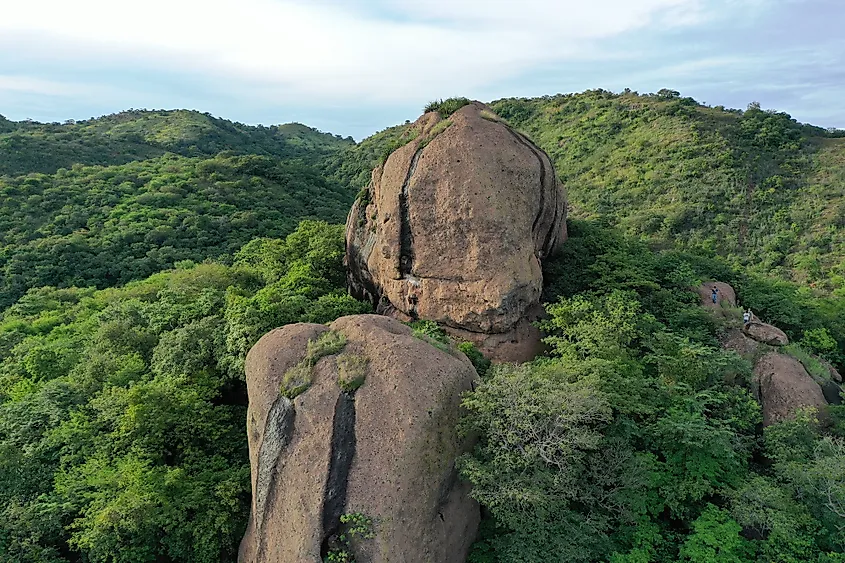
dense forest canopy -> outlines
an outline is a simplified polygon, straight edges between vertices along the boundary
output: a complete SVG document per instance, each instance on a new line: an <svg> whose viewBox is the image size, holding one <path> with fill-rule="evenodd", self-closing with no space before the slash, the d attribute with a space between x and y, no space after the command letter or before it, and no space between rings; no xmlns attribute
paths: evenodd
<svg viewBox="0 0 845 563"><path fill-rule="evenodd" d="M712 314L699 307L695 285L708 278L733 283L741 303L789 334L789 351L819 377L830 377L820 360L845 368L845 134L802 124L753 104L743 111L707 107L667 89L648 96L599 90L572 95L500 100L490 106L549 153L572 200L569 242L544 268L549 353L526 365L490 367L469 347L483 381L465 400L464 430L480 437L477 448L458 464L488 516L470 559L474 563L574 561L647 562L845 561L845 411L834 405L822 427L812 411L762 430L748 359L720 348L720 339L741 321L735 308ZM252 128L195 111L133 111L63 125L0 120L0 560L18 563L234 561L248 515L250 492L243 363L247 350L268 330L294 321L322 322L371 309L345 292L343 222L356 193L369 182L371 170L402 142L408 124L389 128L358 143L297 124ZM434 338L446 338L431 322L416 327Z"/></svg>

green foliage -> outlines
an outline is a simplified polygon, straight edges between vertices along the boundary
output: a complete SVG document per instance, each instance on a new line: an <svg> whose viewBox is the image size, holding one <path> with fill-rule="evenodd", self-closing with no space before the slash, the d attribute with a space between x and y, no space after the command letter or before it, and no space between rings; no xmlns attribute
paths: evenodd
<svg viewBox="0 0 845 563"><path fill-rule="evenodd" d="M452 98L436 100L428 103L424 109L424 113L437 111L443 119L447 118L463 107L473 102L467 98L459 97L454 97Z"/></svg>
<svg viewBox="0 0 845 563"><path fill-rule="evenodd" d="M462 342L458 344L458 349L465 354L472 363L476 370L479 376L484 377L487 373L491 365L491 360L484 356L472 342Z"/></svg>
<svg viewBox="0 0 845 563"><path fill-rule="evenodd" d="M356 145L347 147L336 153L327 157L323 161L329 179L334 182L348 186L354 190L366 187L370 182L373 169L381 163L385 162L390 153L402 146L417 136L419 132L407 121L406 124L388 128L365 139Z"/></svg>
<svg viewBox="0 0 845 563"><path fill-rule="evenodd" d="M420 144L421 148L426 145L437 136L444 131L450 126L452 125L452 121L448 119L444 119L433 126L426 136Z"/></svg>
<svg viewBox="0 0 845 563"><path fill-rule="evenodd" d="M800 342L801 347L807 350L811 353L816 354L831 360L835 360L838 353L838 346L836 341L831 335L827 329L822 327L805 330Z"/></svg>
<svg viewBox="0 0 845 563"><path fill-rule="evenodd" d="M299 362L290 368L284 373L280 387L280 393L291 400L308 389L312 381L313 368L322 357L337 354L346 346L346 339L343 334L330 330L323 333L316 339L308 339L305 357Z"/></svg>
<svg viewBox="0 0 845 563"><path fill-rule="evenodd" d="M296 123L267 127L252 127L193 111L160 111L130 110L100 118L62 124L0 121L0 175L16 176L31 173L52 174L62 168L70 169L74 165L112 166L159 157L171 153L190 157L213 156L223 151L288 159L302 159L311 164L354 144L350 138L345 139Z"/></svg>
<svg viewBox="0 0 845 563"><path fill-rule="evenodd" d="M571 382L563 368L551 370L503 364L492 367L489 376L463 402L470 415L465 421L464 432L479 432L484 436L472 454L461 458L459 465L462 475L473 483L472 495L489 509L500 523L514 532L490 540L499 557L506 561L541 561L545 554L556 553L561 560L588 561L596 555L595 533L579 513L571 507L575 503L614 504L613 492L603 490L600 483L591 483L590 472L585 462L589 452L604 451L600 429L610 420L611 412L606 400L589 381ZM618 463L627 464L629 460L619 458Z"/></svg>
<svg viewBox="0 0 845 563"><path fill-rule="evenodd" d="M167 155L150 160L109 167L76 167L50 175L36 174L11 178L0 177L0 292L0 307L7 307L30 288L48 285L60 287L79 286L109 287L140 279L188 260L198 263L210 258L228 262L234 253L255 237L283 237L292 232L300 220L321 218L342 223L354 195L343 187L328 183L314 167L264 156L220 155L208 158Z"/></svg>
<svg viewBox="0 0 845 563"><path fill-rule="evenodd" d="M742 563L755 561L752 557L753 550L748 541L740 536L741 527L727 512L709 504L700 517L692 523L693 532L684 543L680 550L680 560L698 563L709 563L713 562L728 563Z"/></svg>
<svg viewBox="0 0 845 563"><path fill-rule="evenodd" d="M830 435L812 419L811 412L769 427L760 435L761 408L750 392L751 365L734 353L722 349L716 337L723 331L737 330L733 316L712 316L701 307L695 289L703 279L730 280L763 306L762 287L794 292L794 286L748 275L716 259L670 250L656 251L615 231L575 220L561 255L547 262L545 295L556 299L545 307L549 316L540 323L552 355L522 366L494 366L480 385L465 397L464 432L481 437L474 451L460 459L461 474L473 484L472 493L492 515L471 559L480 562L610 561L616 563L694 561L826 561L843 551L840 513L845 480L841 473L842 437ZM799 324L813 314L773 300L768 311ZM824 311L831 299L796 293L796 299ZM837 326L819 317L828 331Z"/></svg>
<svg viewBox="0 0 845 563"><path fill-rule="evenodd" d="M559 255L543 261L549 354L527 365L492 366L470 343L457 344L484 378L464 399L463 431L479 438L473 451L459 459L459 469L490 516L469 559L476 563L742 561L842 561L845 550L845 407L830 407L830 426L820 426L811 410L760 431L760 408L749 392L750 364L719 346L719 339L737 328L736 310L723 309L714 315L698 306L697 285L714 278L734 285L741 304L784 330L795 344L787 348L817 379L831 376L813 354L840 365L845 357L845 240L842 235L845 155L841 134L804 125L753 104L744 112L705 107L669 88L652 95L592 91L581 94L494 102L498 116L529 134L551 155L573 205L568 240ZM250 489L243 373L245 353L267 330L295 322L327 323L341 315L371 311L346 293L342 224L354 194L370 182L372 168L420 133L407 122L355 143L296 124L255 128L192 112L130 112L62 126L0 120L0 331L0 560L14 562L233 561L248 517ZM306 388L318 358L337 354L338 384L350 393L365 380L367 360L346 350L340 336L329 332L312 342L286 382L290 397ZM352 562L354 540L372 537L370 518L347 513L326 560ZM414 335L449 353L457 352L436 322L413 322ZM449 126L448 116L470 101L452 98L426 107L444 117L433 133Z"/></svg>
<svg viewBox="0 0 845 563"><path fill-rule="evenodd" d="M804 349L802 346L793 343L786 346L782 347L782 351L796 359L801 363L814 380L820 384L831 380L830 370L815 357Z"/></svg>
<svg viewBox="0 0 845 563"><path fill-rule="evenodd" d="M502 119L500 118L494 113L488 110L483 110L479 112L480 117L489 121L498 122L502 122Z"/></svg>
<svg viewBox="0 0 845 563"><path fill-rule="evenodd" d="M313 365L321 358L327 356L336 354L342 350L346 344L346 337L341 333L329 330L323 333L315 340L309 340L307 344L306 359L310 361Z"/></svg>
<svg viewBox="0 0 845 563"><path fill-rule="evenodd" d="M410 325L413 330L413 336L425 341L444 352L451 353L452 347L452 343L449 337L443 329L435 321L421 320L410 322Z"/></svg>
<svg viewBox="0 0 845 563"><path fill-rule="evenodd" d="M280 387L280 393L289 399L294 398L309 388L312 380L312 371L313 365L308 359L304 359L290 368L284 373Z"/></svg>
<svg viewBox="0 0 845 563"><path fill-rule="evenodd" d="M374 537L373 527L373 523L372 519L361 513L347 513L340 516L342 530L337 539L338 545L329 551L324 561L328 563L355 563L355 559L352 550L351 543L356 539L369 539Z"/></svg>
<svg viewBox="0 0 845 563"><path fill-rule="evenodd" d="M344 392L351 393L355 391L364 384L369 361L365 356L357 354L342 354L337 358L338 376L338 384Z"/></svg>
<svg viewBox="0 0 845 563"><path fill-rule="evenodd" d="M0 560L14 562L126 561L234 561L246 525L250 501L249 466L245 423L246 405L243 364L247 350L268 330L287 322L311 321L316 313L320 322L368 308L345 295L342 266L343 228L323 223L305 222L284 240L263 239L242 249L236 265L189 264L116 289L31 289L0 317ZM338 352L341 338L330 334L308 346L311 357Z"/></svg>
<svg viewBox="0 0 845 563"><path fill-rule="evenodd" d="M620 94L599 90L529 99L505 99L491 103L491 109L518 129L525 131L551 156L576 216L618 226L630 235L705 255L716 253L751 270L807 282L827 290L837 290L844 283L842 258L845 236L841 228L845 177L845 143L818 127L799 124L788 115L753 106L743 112L706 107L667 88L654 95L641 95L628 91Z"/></svg>

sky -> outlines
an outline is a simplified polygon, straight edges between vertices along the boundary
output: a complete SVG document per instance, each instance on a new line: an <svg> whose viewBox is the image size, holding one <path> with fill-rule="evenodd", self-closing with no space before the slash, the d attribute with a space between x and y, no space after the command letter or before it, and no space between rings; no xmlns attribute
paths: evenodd
<svg viewBox="0 0 845 563"><path fill-rule="evenodd" d="M94 117L131 108L164 109L189 108L248 124L298 122L358 140L386 127L416 118L427 101L454 96L490 101L506 97L532 97L597 88L651 92L668 87L704 103L744 109L752 100L819 126L845 128L845 0L103 0L0 0L0 114L15 120L59 121Z"/></svg>

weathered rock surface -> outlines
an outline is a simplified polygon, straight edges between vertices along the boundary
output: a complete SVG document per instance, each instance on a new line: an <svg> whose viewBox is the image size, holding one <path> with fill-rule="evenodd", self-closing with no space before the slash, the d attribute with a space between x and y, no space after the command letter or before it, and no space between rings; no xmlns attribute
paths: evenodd
<svg viewBox="0 0 845 563"><path fill-rule="evenodd" d="M827 368L830 373L831 378L834 382L838 383L842 383L843 381L842 375L839 372L831 363L826 360L822 358L818 358L821 363Z"/></svg>
<svg viewBox="0 0 845 563"><path fill-rule="evenodd" d="M503 333L482 333L445 326L444 330L455 339L472 342L485 357L493 359L498 362L522 363L530 361L547 350L546 345L541 341L543 334L533 323L544 317L545 313L541 305L538 304L526 311L526 316L518 321L516 325L510 331Z"/></svg>
<svg viewBox="0 0 845 563"><path fill-rule="evenodd" d="M372 300L378 312L405 320L413 318L432 320L452 328L483 335L511 333L505 340L526 338L527 332L513 329L539 301L542 284L541 262L566 238L566 198L548 156L525 137L503 123L480 102L464 106L445 121L435 112L426 113L412 126L417 136L391 154L383 166L374 169L367 196L355 202L347 221L347 261L351 291L357 297Z"/></svg>
<svg viewBox="0 0 845 563"><path fill-rule="evenodd" d="M754 320L744 326L743 331L747 336L759 342L773 346L784 346L789 344L788 338L784 332L775 326Z"/></svg>
<svg viewBox="0 0 845 563"><path fill-rule="evenodd" d="M827 404L821 388L807 372L799 361L789 356L773 351L763 356L756 364L754 370L754 379L759 385L763 414L763 424L766 426L791 418L800 407L814 407L822 413Z"/></svg>
<svg viewBox="0 0 845 563"><path fill-rule="evenodd" d="M721 342L723 348L737 352L741 356L746 359L753 362L757 357L761 344L745 335L740 329L729 329Z"/></svg>
<svg viewBox="0 0 845 563"><path fill-rule="evenodd" d="M709 307L714 307L721 306L723 301L734 308L737 304L735 291L729 284L717 281L709 281L704 283L697 289L701 298L701 305ZM718 289L717 299L717 303L714 304L712 298L712 288Z"/></svg>
<svg viewBox="0 0 845 563"><path fill-rule="evenodd" d="M238 556L241 562L319 563L337 540L341 514L359 513L373 520L372 538L352 541L357 562L464 562L480 519L479 506L467 496L467 486L458 479L453 462L466 446L456 433L461 393L471 388L478 375L463 354L443 351L416 337L408 327L395 320L371 314L340 318L330 326L297 323L268 333L253 348L247 357L248 419L253 491L252 515ZM305 358L307 343L330 329L345 335L347 343L341 352L321 358L313 365L311 387L290 401L278 393L286 371ZM365 360L365 381L355 392L342 391L338 385L338 359L345 355Z"/></svg>

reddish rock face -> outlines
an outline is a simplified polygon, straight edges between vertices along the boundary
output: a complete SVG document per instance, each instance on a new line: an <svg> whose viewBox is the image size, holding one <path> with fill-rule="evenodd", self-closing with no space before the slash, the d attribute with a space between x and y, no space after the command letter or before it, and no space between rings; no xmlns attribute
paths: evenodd
<svg viewBox="0 0 845 563"><path fill-rule="evenodd" d="M411 329L396 320L372 314L340 318L330 326L297 323L268 333L253 347L247 358L247 382L249 394L248 427L253 493L250 523L241 545L239 561L246 563L321 563L329 550L338 545L342 514L360 514L372 520L371 537L354 539L351 548L357 561L376 563L425 562L464 563L481 517L479 507L468 495L468 486L458 479L454 461L470 445L457 435L461 396L478 378L469 360L457 350L444 351L413 335ZM309 345L330 330L346 338L342 348L318 359L310 369L311 386L291 400L279 394L287 372L305 359ZM344 366L352 365L364 376L362 385L354 391L343 390L338 383Z"/></svg>
<svg viewBox="0 0 845 563"><path fill-rule="evenodd" d="M434 112L423 115L413 126L415 137L390 155L384 165L374 170L367 197L356 201L347 221L347 260L351 290L356 297L372 300L378 311L405 320L416 318L432 320L453 329L474 333L476 343L485 340L487 334L508 334L507 341L528 337L534 340L527 348L538 345L539 334L516 327L539 302L542 285L541 261L566 239L566 197L547 155L521 134L508 127L481 103L467 105L445 120Z"/></svg>
<svg viewBox="0 0 845 563"><path fill-rule="evenodd" d="M804 407L814 407L823 414L827 404L821 388L806 371L799 361L789 356L773 351L762 357L756 364L754 370L755 381L759 384L763 413L763 424L767 426L793 417L798 409Z"/></svg>
<svg viewBox="0 0 845 563"><path fill-rule="evenodd" d="M702 284L698 289L701 300L701 304L708 307L712 307L721 306L723 301L730 306L735 307L737 303L734 289L727 283L715 281L710 281ZM718 290L716 303L713 302L712 295L714 288Z"/></svg>
<svg viewBox="0 0 845 563"><path fill-rule="evenodd" d="M773 346L784 346L789 344L788 338L784 332L772 325L753 320L744 327L743 332L749 337L756 341Z"/></svg>

